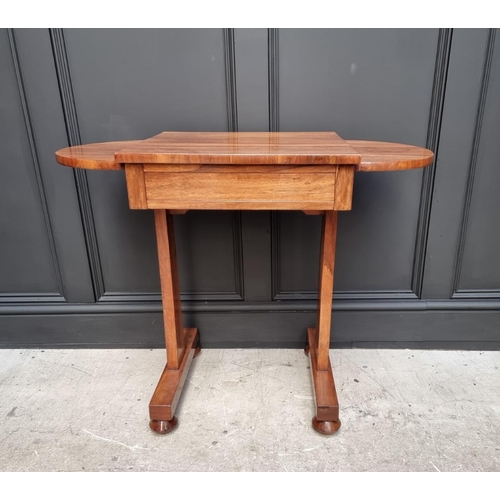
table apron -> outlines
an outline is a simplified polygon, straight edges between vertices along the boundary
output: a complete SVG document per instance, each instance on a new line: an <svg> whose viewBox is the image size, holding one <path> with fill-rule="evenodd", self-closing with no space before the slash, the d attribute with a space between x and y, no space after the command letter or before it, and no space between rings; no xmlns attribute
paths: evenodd
<svg viewBox="0 0 500 500"><path fill-rule="evenodd" d="M354 173L355 165L293 165L265 166L243 165L196 165L126 164L125 168L130 209L160 209L183 210L198 209L231 210L351 210Z"/></svg>

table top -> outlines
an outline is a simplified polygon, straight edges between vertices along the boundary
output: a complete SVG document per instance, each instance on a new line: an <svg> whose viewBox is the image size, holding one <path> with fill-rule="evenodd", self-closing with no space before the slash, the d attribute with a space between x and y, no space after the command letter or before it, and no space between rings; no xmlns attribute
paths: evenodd
<svg viewBox="0 0 500 500"><path fill-rule="evenodd" d="M433 162L434 154L430 150L417 146L375 141L343 140L334 132L164 132L149 139L133 141L121 141L90 144L65 148L56 152L56 158L59 163L70 167L99 170L122 170L126 163L245 165L354 165L356 171L381 171L400 170L424 167Z"/></svg>
<svg viewBox="0 0 500 500"><path fill-rule="evenodd" d="M165 132L123 149L115 153L115 161L122 163L201 164L234 164L256 165L309 164L313 165L324 164L358 164L361 157L351 146L334 132L224 132Z"/></svg>

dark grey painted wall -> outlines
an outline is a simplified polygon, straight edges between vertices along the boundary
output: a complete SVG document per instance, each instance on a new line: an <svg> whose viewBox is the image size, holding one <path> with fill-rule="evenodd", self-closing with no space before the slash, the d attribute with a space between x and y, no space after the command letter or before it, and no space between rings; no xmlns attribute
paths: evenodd
<svg viewBox="0 0 500 500"><path fill-rule="evenodd" d="M157 259L152 213L128 210L123 172L77 172L56 164L53 151L70 144L149 137L164 130L336 130L342 137L412 143L429 147L437 153L435 164L422 171L356 174L353 210L340 216L332 344L339 346L382 346L500 348L500 198L497 191L500 186L500 39L493 30L29 30L0 30L0 346L36 345L69 346L153 346L163 344ZM319 248L319 219L296 212L192 212L176 218L182 293L187 325L199 326L204 346L300 346L305 340L305 328L314 324Z"/></svg>

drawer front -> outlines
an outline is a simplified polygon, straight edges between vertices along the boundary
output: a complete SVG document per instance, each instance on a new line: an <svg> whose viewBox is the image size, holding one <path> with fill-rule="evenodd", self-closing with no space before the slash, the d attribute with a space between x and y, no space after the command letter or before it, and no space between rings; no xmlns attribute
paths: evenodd
<svg viewBox="0 0 500 500"><path fill-rule="evenodd" d="M301 166L295 167L184 165L134 165L126 165L127 183L131 208L185 210L196 209L263 210L334 210L335 192L339 168L335 166Z"/></svg>
<svg viewBox="0 0 500 500"><path fill-rule="evenodd" d="M184 208L245 209L271 209L281 207L285 209L297 209L307 204L312 205L305 208L328 209L333 207L335 175L331 174L243 173L187 173L145 173L145 179L148 208Z"/></svg>

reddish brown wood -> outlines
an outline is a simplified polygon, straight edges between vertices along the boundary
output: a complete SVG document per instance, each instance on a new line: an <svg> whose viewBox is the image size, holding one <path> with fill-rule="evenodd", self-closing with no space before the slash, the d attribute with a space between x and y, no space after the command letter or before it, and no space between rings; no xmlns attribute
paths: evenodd
<svg viewBox="0 0 500 500"><path fill-rule="evenodd" d="M184 167L198 169L202 163L211 164L250 164L267 166L272 165L287 165L287 169L294 166L335 164L354 165L356 171L381 171L419 168L431 164L434 158L432 151L424 148L411 145L374 141L342 140L333 132L297 133L206 133L166 132L145 141L129 141L98 143L64 148L56 152L56 160L61 164L76 168L107 170L118 170L124 168L124 163L149 163L138 159L140 155L155 158L150 163L185 163ZM167 161L171 156L176 161ZM191 145L196 150L188 150Z"/></svg>
<svg viewBox="0 0 500 500"><path fill-rule="evenodd" d="M318 333L318 357L317 362L318 366L318 370L327 370L329 365L329 353L331 322L332 299L334 280L334 270L338 212L334 211L326 211L323 217L320 262L319 287L318 296L318 309L316 329Z"/></svg>
<svg viewBox="0 0 500 500"><path fill-rule="evenodd" d="M302 210L304 214L309 215L322 215L324 214L324 210Z"/></svg>
<svg viewBox="0 0 500 500"><path fill-rule="evenodd" d="M125 147L132 148L138 143L143 141L119 141L114 142L98 143L69 147L58 150L55 154L57 162L68 167L98 170L121 170L125 167L115 161L115 152Z"/></svg>
<svg viewBox="0 0 500 500"><path fill-rule="evenodd" d="M354 178L354 166L339 166L337 169L335 186L334 207L335 210L351 210L352 206L352 201Z"/></svg>
<svg viewBox="0 0 500 500"><path fill-rule="evenodd" d="M163 313L167 354L168 369L178 369L182 359L184 351L184 336L183 332L179 282L177 263L173 220L173 216L165 210L155 210L155 223L158 253L162 296Z"/></svg>
<svg viewBox="0 0 500 500"><path fill-rule="evenodd" d="M239 164L224 165L224 164L160 164L144 164L144 171L147 173L172 173L225 174L300 174L336 174L338 168L334 165L281 165L277 164L267 165Z"/></svg>
<svg viewBox="0 0 500 500"><path fill-rule="evenodd" d="M145 181L143 166L139 164L128 164L125 169L129 203L130 209L147 209L147 201Z"/></svg>
<svg viewBox="0 0 500 500"><path fill-rule="evenodd" d="M172 419L167 421L163 420L150 420L149 427L154 431L159 434L165 434L169 433L177 427L178 423L178 419L174 416Z"/></svg>
<svg viewBox="0 0 500 500"><path fill-rule="evenodd" d="M332 434L340 427L339 408L329 356L332 302L338 210L351 210L354 171L398 170L422 167L432 163L434 156L430 150L414 146L367 141L345 141L333 132L305 132L247 133L165 132L147 140L103 143L65 148L56 152L57 162L71 167L108 170L123 169L126 163L126 176L130 208L138 209L154 208L160 271L167 357L167 363L150 404L150 427L157 433L168 433L178 425L174 413L192 360L199 352L197 329L183 329L172 213L180 214L192 209L301 210L310 215L323 214L317 325L308 330L308 345L304 350L310 357L316 409L313 426L319 433Z"/></svg>
<svg viewBox="0 0 500 500"><path fill-rule="evenodd" d="M411 169L424 167L431 164L434 158L433 152L425 148L409 145L385 142L350 140L348 142L361 156L361 161L356 167L356 171L383 171Z"/></svg>
<svg viewBox="0 0 500 500"><path fill-rule="evenodd" d="M150 420L158 422L163 422L171 421L174 417L175 410L178 402L188 373L198 345L199 339L197 330L193 328L186 328L184 331L184 341L186 349L179 368L173 369L167 364L161 376L149 405ZM154 424L155 427L168 425L166 424Z"/></svg>
<svg viewBox="0 0 500 500"><path fill-rule="evenodd" d="M333 210L333 201L295 201L275 202L268 200L255 201L249 200L238 201L180 200L172 200L159 198L159 199L148 200L148 208L153 209L166 209L171 213L175 213L176 210L186 211L193 210L302 210L304 206L314 211Z"/></svg>
<svg viewBox="0 0 500 500"><path fill-rule="evenodd" d="M316 412L313 422L313 426L320 432L327 433L328 428L337 430L340 426L339 417L339 406L335 386L333 375L329 358L326 370L319 370L317 362L318 353L317 346L318 335L315 329L309 327L308 334L309 355L311 366L311 370L314 392ZM325 422L319 426L314 424L316 422Z"/></svg>
<svg viewBox="0 0 500 500"><path fill-rule="evenodd" d="M273 167L269 167L265 173L247 172L245 167L241 167L239 172L225 172L223 168L218 172L191 171L181 172L163 172L146 170L144 175L148 208L187 209L248 209L253 210L276 209L333 209L335 192L336 169L329 167L330 172L324 173L295 172L285 173L274 173Z"/></svg>
<svg viewBox="0 0 500 500"><path fill-rule="evenodd" d="M341 420L333 421L318 421L316 417L313 417L312 421L312 425L315 430L320 433L325 435L329 435L333 434L338 431L341 426Z"/></svg>
<svg viewBox="0 0 500 500"><path fill-rule="evenodd" d="M334 132L168 132L164 132L156 136L129 147L125 147L115 154L116 161L120 163L156 163L167 164L171 163L190 164L251 164L256 165L297 164L301 165L316 164L358 164L361 156Z"/></svg>

